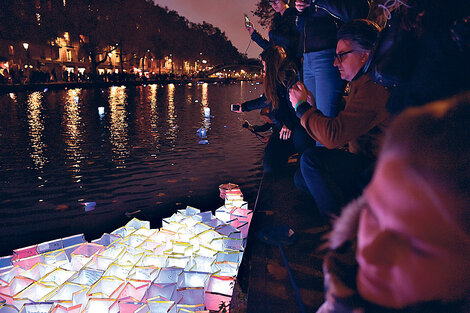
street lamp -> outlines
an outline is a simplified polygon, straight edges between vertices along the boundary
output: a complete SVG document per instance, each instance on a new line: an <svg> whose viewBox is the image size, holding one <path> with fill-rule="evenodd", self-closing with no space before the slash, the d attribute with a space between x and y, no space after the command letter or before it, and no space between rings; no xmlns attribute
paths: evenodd
<svg viewBox="0 0 470 313"><path fill-rule="evenodd" d="M29 50L28 52L29 44L25 42L24 41L23 46L25 50L26 56L26 64L27 62L26 66L29 63L30 59Z"/></svg>

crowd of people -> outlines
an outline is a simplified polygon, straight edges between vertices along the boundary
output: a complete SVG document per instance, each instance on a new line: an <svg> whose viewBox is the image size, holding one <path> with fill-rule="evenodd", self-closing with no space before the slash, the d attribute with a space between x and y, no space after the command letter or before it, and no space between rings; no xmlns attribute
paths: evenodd
<svg viewBox="0 0 470 313"><path fill-rule="evenodd" d="M70 71L66 69L52 68L45 66L25 66L25 68L9 68L7 65L7 59L0 59L0 85L39 84L61 82L69 82L73 83L78 82L115 82L138 81L160 80L177 79L183 79L189 77L179 75L172 73L147 73L144 75L139 72L104 72L93 74L88 71Z"/></svg>
<svg viewBox="0 0 470 313"><path fill-rule="evenodd" d="M295 185L312 196L313 205L333 227L329 242L330 250L324 262L326 296L320 312L470 312L470 128L466 125L470 118L470 4L464 1L414 0L388 0L377 5L383 14L372 13L369 2L364 0L297 0L292 4L285 0L269 0L275 12L268 39L264 39L251 24L245 26L252 39L264 49L261 55L265 73L263 96L240 104L239 113L259 109L268 123L262 127L255 126L253 130L273 129L266 147L263 165L265 173L274 175L283 171L288 157L297 152L300 156L294 179Z"/></svg>

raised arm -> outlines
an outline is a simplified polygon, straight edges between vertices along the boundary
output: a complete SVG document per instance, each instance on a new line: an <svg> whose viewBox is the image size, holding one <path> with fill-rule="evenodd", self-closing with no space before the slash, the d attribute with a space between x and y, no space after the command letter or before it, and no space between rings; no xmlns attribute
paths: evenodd
<svg viewBox="0 0 470 313"><path fill-rule="evenodd" d="M267 102L267 99L264 94L261 97L250 100L245 102L241 104L241 110L242 112L246 112L258 109L262 109L263 108L271 105L270 102Z"/></svg>
<svg viewBox="0 0 470 313"><path fill-rule="evenodd" d="M272 44L260 34L259 34L255 29L251 35L251 39L259 45L262 49L266 49L270 47Z"/></svg>

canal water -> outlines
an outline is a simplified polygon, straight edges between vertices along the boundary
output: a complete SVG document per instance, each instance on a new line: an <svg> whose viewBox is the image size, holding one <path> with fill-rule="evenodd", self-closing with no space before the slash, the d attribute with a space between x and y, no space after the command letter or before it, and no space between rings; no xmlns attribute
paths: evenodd
<svg viewBox="0 0 470 313"><path fill-rule="evenodd" d="M99 238L102 233L110 232L134 217L151 221L152 228L161 227L161 219L188 205L204 210L213 210L223 203L218 197L218 185L227 182L239 183L248 201L253 204L262 174L263 143L241 126L245 119L255 124L261 122L258 112L237 114L230 111L230 104L257 97L262 93L262 86L250 81L228 85L206 84L173 85L151 85L132 87L116 86L104 89L73 89L57 91L27 92L0 95L0 256L10 254L13 249L83 232L87 240ZM206 138L198 137L202 130L207 132ZM206 118L207 107L211 115Z"/></svg>

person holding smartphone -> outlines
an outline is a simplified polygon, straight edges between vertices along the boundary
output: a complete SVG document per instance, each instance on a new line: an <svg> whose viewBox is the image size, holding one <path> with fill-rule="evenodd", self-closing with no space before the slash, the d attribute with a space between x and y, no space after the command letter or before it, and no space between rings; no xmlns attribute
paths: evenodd
<svg viewBox="0 0 470 313"><path fill-rule="evenodd" d="M245 20L245 27L250 35L252 40L258 44L263 50L275 45L281 46L285 51L290 59L298 66L301 64L297 54L299 35L299 33L296 26L297 12L294 7L289 7L288 0L268 0L272 8L275 12L269 32L269 40L264 38L254 28L252 23Z"/></svg>
<svg viewBox="0 0 470 313"><path fill-rule="evenodd" d="M312 92L318 109L326 116L332 118L336 116L342 108L340 100L343 94L346 85L345 81L341 80L340 74L337 69L333 66L335 53L337 30L342 23L354 19L367 17L369 9L369 4L367 0L295 0L295 7L298 12L297 27L300 33L299 46L299 51L302 55L303 59L302 65L303 69L303 81L308 90Z"/></svg>
<svg viewBox="0 0 470 313"><path fill-rule="evenodd" d="M290 155L297 153L301 153L305 150L315 145L315 141L308 135L306 131L301 125L290 102L288 95L289 88L298 81L297 71L293 62L289 60L283 48L279 46L272 46L263 51L260 55L263 63L265 75L264 80L264 96L242 103L232 104L232 111L239 113L260 109L265 117L272 125L273 133L270 137L265 149L265 153L263 162L263 166L265 173L271 173L280 172L285 166Z"/></svg>

